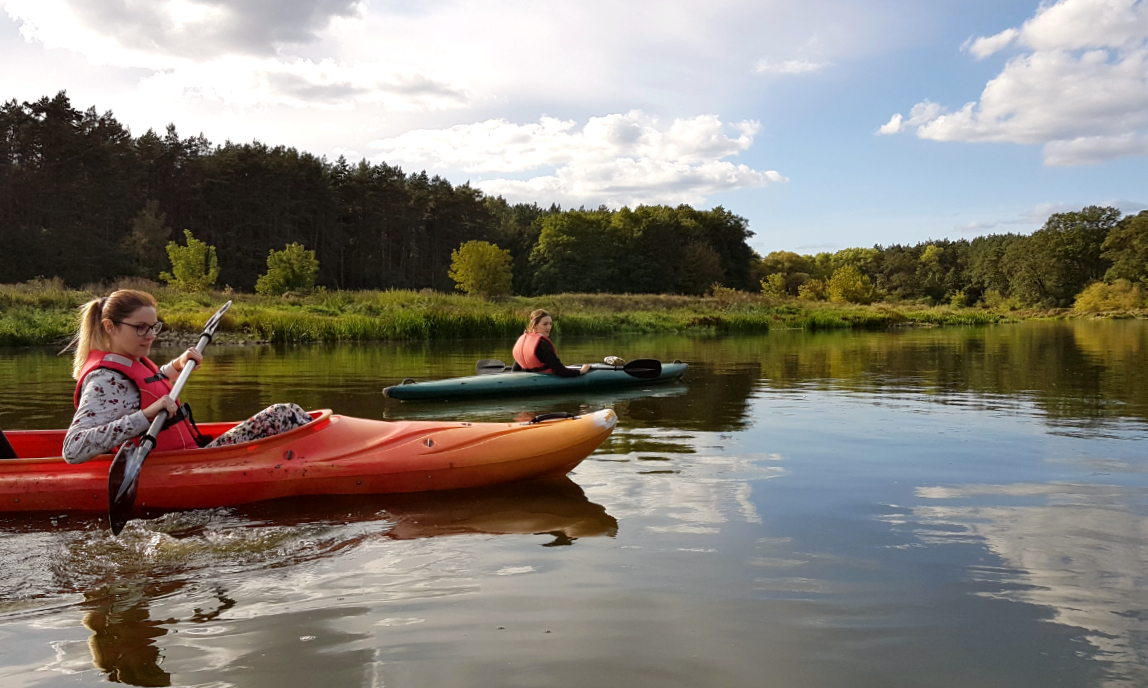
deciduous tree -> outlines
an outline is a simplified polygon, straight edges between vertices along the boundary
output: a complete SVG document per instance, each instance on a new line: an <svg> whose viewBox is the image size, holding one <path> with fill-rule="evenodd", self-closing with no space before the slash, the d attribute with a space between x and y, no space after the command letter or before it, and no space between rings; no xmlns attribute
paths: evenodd
<svg viewBox="0 0 1148 688"><path fill-rule="evenodd" d="M270 250L267 260L268 271L257 280L256 287L257 293L271 295L281 295L288 292L305 293L313 291L319 268L319 262L315 256L315 251L306 249L303 245L296 243L288 244L282 251Z"/></svg>
<svg viewBox="0 0 1148 688"><path fill-rule="evenodd" d="M169 283L173 287L182 291L193 292L205 291L217 282L220 270L215 247L194 238L190 230L184 229L186 245L182 247L173 240L167 244L166 251L172 265L172 271L161 273L160 278Z"/></svg>
<svg viewBox="0 0 1148 688"><path fill-rule="evenodd" d="M1104 276L1107 281L1114 281L1120 279L1148 284L1148 211L1141 211L1139 214L1125 218L1109 233L1102 246L1102 257L1113 263Z"/></svg>
<svg viewBox="0 0 1148 688"><path fill-rule="evenodd" d="M470 241L461 245L459 249L452 252L452 260L449 276L455 283L455 288L473 296L489 297L507 296L511 293L512 281L511 256L509 251L501 249L496 245L483 241Z"/></svg>
<svg viewBox="0 0 1148 688"><path fill-rule="evenodd" d="M860 268L856 264L849 263L835 270L826 287L830 301L864 304L872 303L878 296L869 277L861 272Z"/></svg>

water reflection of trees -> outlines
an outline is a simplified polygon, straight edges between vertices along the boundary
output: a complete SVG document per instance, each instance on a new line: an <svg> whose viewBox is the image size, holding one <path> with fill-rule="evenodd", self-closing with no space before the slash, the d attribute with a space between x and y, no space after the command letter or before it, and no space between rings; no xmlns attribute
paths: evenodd
<svg viewBox="0 0 1148 688"><path fill-rule="evenodd" d="M997 403L1033 402L1051 418L1089 426L1100 420L1123 417L1148 420L1148 324L1141 322L1072 321L1053 323L1030 323L982 328L950 328L889 333L826 334L778 333L769 337L769 349L760 353L765 384L777 388L809 387L869 392L905 391L933 394L939 402L956 393L972 393Z"/></svg>
<svg viewBox="0 0 1148 688"><path fill-rule="evenodd" d="M513 405L429 405L395 412L387 407L380 389L406 377L433 379L471 374L478 358L508 359L511 342L489 341L386 343L268 347L222 347L212 351L202 375L194 375L185 394L201 420L232 420L244 417L271 403L290 400L309 408L333 408L345 414L371 418L418 417L433 408L434 417L464 417L504 420L516 414L612 405L625 423L717 431L738 430L747 423L748 399L759 389L813 388L867 392L924 392L941 402L970 393L994 405L1032 401L1052 418L1090 426L1117 417L1148 419L1148 322L1092 320L1026 323L975 328L917 328L887 332L826 332L780 331L757 337L695 338L672 336L569 340L560 343L564 361L597 361L609 353L627 358L681 359L692 365L684 381L689 393L676 396L653 384L649 394L586 394L554 399L523 398ZM72 386L66 361L37 351L0 360L0 421L7 428L62 427L70 420ZM160 358L175 351L158 351Z"/></svg>

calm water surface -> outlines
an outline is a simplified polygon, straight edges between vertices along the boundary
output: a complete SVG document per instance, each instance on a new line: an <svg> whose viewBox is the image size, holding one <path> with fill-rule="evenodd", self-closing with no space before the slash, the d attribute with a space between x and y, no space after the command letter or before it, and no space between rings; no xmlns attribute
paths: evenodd
<svg viewBox="0 0 1148 688"><path fill-rule="evenodd" d="M510 342L400 345L215 348L185 394L201 420L238 419L284 399L362 417L502 420L549 411L614 407L621 420L613 437L566 479L472 492L417 496L302 500L175 514L133 523L116 539L95 515L0 517L0 685L8 687L100 684L227 686L1144 686L1148 676L1148 322L1049 323L871 333L781 333L737 339L639 338L560 341L564 360L599 360L603 356L679 358L692 365L685 382L618 394L474 403L387 404L379 392L386 383L467 374L478 358L509 358ZM6 429L64 427L70 418L69 362L45 350L0 351L0 424Z"/></svg>

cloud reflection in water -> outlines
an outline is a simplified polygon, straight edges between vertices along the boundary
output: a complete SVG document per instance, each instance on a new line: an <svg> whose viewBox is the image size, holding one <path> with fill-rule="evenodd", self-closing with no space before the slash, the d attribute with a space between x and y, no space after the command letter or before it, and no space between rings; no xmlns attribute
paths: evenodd
<svg viewBox="0 0 1148 688"><path fill-rule="evenodd" d="M973 500L985 496L1015 498L1018 504L982 506L949 505L919 506L913 511L920 524L919 539L930 544L979 541L1001 559L998 566L968 566L967 572L972 581L989 585L975 594L997 599L1036 605L1051 610L1050 622L1085 629L1084 637L1097 649L1097 659L1113 664L1108 685L1144 685L1148 680L1148 578L1148 524L1142 488L1102 484L1022 483L1010 485L974 485L917 488L919 498L938 500Z"/></svg>

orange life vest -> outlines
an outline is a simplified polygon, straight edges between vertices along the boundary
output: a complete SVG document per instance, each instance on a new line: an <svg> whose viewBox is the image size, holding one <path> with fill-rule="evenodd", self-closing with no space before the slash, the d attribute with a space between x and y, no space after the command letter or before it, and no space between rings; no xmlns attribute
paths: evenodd
<svg viewBox="0 0 1148 688"><path fill-rule="evenodd" d="M548 337L536 332L524 332L518 339L513 349L513 357L520 367L529 372L552 372L546 363L537 358L536 349L540 340L546 340L553 348L553 343Z"/></svg>
<svg viewBox="0 0 1148 688"><path fill-rule="evenodd" d="M146 408L163 396L171 393L172 383L161 374L158 367L146 357L133 361L129 358L105 351L92 350L81 371L74 394L74 404L78 408L85 379L90 373L98 368L104 368L121 373L134 383L140 393L140 410ZM169 451L185 449L193 449L198 447L191 425L186 418L182 418L160 432L156 440L155 451Z"/></svg>

